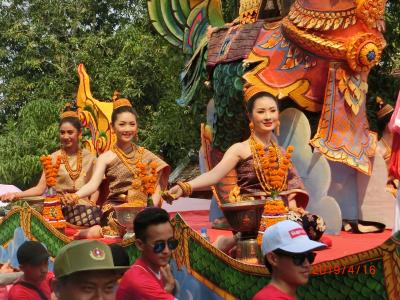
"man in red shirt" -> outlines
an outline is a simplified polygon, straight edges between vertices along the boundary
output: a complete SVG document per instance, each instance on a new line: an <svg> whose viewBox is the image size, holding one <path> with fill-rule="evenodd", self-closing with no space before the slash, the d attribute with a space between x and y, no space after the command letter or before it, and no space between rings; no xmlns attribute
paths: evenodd
<svg viewBox="0 0 400 300"><path fill-rule="evenodd" d="M175 288L175 280L170 269L169 262L172 252L178 246L178 242L174 237L174 233L173 228L170 222L168 213L164 210L160 208L147 208L138 214L134 221L134 228L136 240L136 245L142 254L131 267L123 276L117 291L116 300L174 300L173 292Z"/></svg>
<svg viewBox="0 0 400 300"><path fill-rule="evenodd" d="M298 286L305 285L308 281L311 267L316 255L312 250L325 247L324 244L310 240L302 227L297 222L286 220L277 223L266 229L263 237L262 246L262 251L264 255L266 267L273 274L270 283L256 294L252 300L296 300L296 291Z"/></svg>
<svg viewBox="0 0 400 300"><path fill-rule="evenodd" d="M34 241L26 241L17 249L17 257L20 267L24 274L18 281L14 283L9 292L8 297L9 300L51 300L51 281L55 275L48 271L48 261L49 255L45 247L40 242Z"/></svg>

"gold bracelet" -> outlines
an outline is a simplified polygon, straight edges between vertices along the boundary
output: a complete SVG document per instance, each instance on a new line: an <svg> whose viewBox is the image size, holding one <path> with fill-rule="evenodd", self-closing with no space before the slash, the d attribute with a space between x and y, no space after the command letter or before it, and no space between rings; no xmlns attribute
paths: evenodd
<svg viewBox="0 0 400 300"><path fill-rule="evenodd" d="M79 202L80 197L75 193L72 193L71 196L73 200L73 203L71 203L72 206L76 206Z"/></svg>
<svg viewBox="0 0 400 300"><path fill-rule="evenodd" d="M188 182L184 182L178 181L177 184L182 190L183 193L182 196L187 197L191 195L192 193L192 187Z"/></svg>

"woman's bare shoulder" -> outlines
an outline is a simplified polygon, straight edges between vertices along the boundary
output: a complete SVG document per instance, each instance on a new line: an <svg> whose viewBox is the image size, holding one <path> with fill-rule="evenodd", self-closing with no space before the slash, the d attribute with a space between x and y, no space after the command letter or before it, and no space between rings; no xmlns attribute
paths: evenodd
<svg viewBox="0 0 400 300"><path fill-rule="evenodd" d="M116 155L113 151L109 150L100 155L97 160L97 163L102 163L109 164L116 156Z"/></svg>
<svg viewBox="0 0 400 300"><path fill-rule="evenodd" d="M228 153L228 151L233 154L239 156L237 157L242 157L245 152L247 152L247 151L249 147L248 141L247 140L245 141L233 144L227 151Z"/></svg>

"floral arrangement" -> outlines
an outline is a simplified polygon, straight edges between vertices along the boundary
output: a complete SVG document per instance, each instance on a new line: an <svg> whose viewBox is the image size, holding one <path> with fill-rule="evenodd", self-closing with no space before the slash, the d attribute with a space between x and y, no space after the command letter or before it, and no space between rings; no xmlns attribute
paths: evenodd
<svg viewBox="0 0 400 300"><path fill-rule="evenodd" d="M58 156L54 165L53 165L52 161L52 157L49 155L46 156L44 155L40 157L41 164L42 163L46 179L47 191L45 200L43 206L43 210L42 214L46 221L54 227L60 230L64 229L66 225L66 222L62 213L61 206L61 201L59 197L56 193L53 188L56 184L56 179L59 168L62 160L62 156Z"/></svg>
<svg viewBox="0 0 400 300"><path fill-rule="evenodd" d="M53 166L52 159L53 158L49 155L42 155L40 158L41 163L42 163L45 174L47 187L52 187L56 185L56 179L59 168L62 161L62 157L61 156L57 156L56 162Z"/></svg>
<svg viewBox="0 0 400 300"><path fill-rule="evenodd" d="M270 197L266 202L263 212L260 224L259 231L257 238L258 243L261 245L263 233L268 227L280 221L287 219L288 208L286 207L284 202L279 196L281 192L287 189L287 179L288 173L291 163L291 154L294 150L294 146L288 146L284 155L281 150L273 141L268 149L268 154L266 154L262 145L256 142L255 137L250 137L250 144L254 160L254 167L258 178L263 189Z"/></svg>
<svg viewBox="0 0 400 300"><path fill-rule="evenodd" d="M132 185L132 189L128 191L127 200L130 205L135 207L148 206L152 206L152 199L151 197L155 191L156 186L158 178L157 168L158 166L157 162L153 161L149 163L144 163L142 160L144 149L143 147L139 147L130 155L125 154L117 145L113 145L112 149L113 151L133 175ZM134 150L136 146L133 145Z"/></svg>

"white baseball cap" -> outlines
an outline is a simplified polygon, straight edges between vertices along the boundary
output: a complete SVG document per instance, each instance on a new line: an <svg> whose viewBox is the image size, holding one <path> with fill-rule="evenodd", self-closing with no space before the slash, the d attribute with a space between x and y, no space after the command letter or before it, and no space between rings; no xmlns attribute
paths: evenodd
<svg viewBox="0 0 400 300"><path fill-rule="evenodd" d="M264 255L273 251L279 248L285 251L295 253L301 253L309 251L314 249L327 247L322 243L310 240L308 236L304 230L301 225L296 222L289 220L285 220L277 223L271 226L265 230L263 237L262 244L261 248Z"/></svg>

